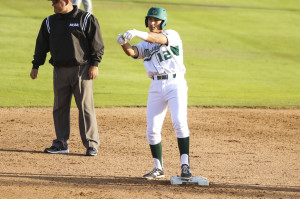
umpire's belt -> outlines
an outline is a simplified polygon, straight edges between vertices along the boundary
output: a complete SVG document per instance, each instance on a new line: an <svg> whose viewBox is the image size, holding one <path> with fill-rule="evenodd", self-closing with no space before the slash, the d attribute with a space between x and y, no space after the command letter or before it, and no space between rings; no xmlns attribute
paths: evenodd
<svg viewBox="0 0 300 199"><path fill-rule="evenodd" d="M161 80L172 79L176 78L176 74L167 74L163 75L155 75L151 78L154 80Z"/></svg>

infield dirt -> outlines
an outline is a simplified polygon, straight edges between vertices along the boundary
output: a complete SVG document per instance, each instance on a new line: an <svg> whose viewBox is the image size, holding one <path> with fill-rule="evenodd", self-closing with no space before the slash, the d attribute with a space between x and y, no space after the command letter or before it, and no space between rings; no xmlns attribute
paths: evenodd
<svg viewBox="0 0 300 199"><path fill-rule="evenodd" d="M56 154L57 155L43 153L44 147L49 147L55 136L52 115L52 108L0 108L0 198L182 198L300 198L300 109L262 109L232 108L198 108L190 107L188 111L188 121L191 133L190 146L190 162L193 175L206 177L210 182L210 187L202 187L195 185L184 185L176 186L170 184L170 177L180 175L180 160L176 137L172 127L169 111L163 125L162 136L164 166L166 175L165 179L148 181L140 178L154 167L146 138L146 108L96 108L101 143L98 156L94 157L84 156L85 150L80 139L78 127L78 112L76 108L71 109L71 138L69 142L70 153L66 155Z"/></svg>

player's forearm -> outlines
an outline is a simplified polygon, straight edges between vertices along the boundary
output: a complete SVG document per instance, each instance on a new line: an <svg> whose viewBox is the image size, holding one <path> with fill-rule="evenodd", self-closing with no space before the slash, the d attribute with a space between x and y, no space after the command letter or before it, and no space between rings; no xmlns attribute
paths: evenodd
<svg viewBox="0 0 300 199"><path fill-rule="evenodd" d="M137 57L137 51L135 51L135 49L128 43L124 43L126 44L121 45L122 48L125 53L129 56L133 57Z"/></svg>
<svg viewBox="0 0 300 199"><path fill-rule="evenodd" d="M166 36L164 34L160 33L158 33L148 32L148 37L145 41L149 42L150 43L156 43L163 44L167 44L168 41Z"/></svg>
<svg viewBox="0 0 300 199"><path fill-rule="evenodd" d="M150 43L167 44L168 42L167 38L163 33L162 35L162 30L160 33L150 32L146 32L140 31L133 29L134 30L130 30L126 31L123 35L123 38L127 40L131 40L133 37L137 37Z"/></svg>

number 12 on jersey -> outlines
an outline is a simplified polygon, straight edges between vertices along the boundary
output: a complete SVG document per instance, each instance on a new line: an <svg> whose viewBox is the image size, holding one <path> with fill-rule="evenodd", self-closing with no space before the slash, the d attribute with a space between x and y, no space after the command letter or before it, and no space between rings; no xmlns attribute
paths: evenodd
<svg viewBox="0 0 300 199"><path fill-rule="evenodd" d="M159 53L158 51L157 55L159 59L160 62L162 62L166 60L173 58L172 57L169 51L167 50L165 51L163 51L163 56L160 51Z"/></svg>

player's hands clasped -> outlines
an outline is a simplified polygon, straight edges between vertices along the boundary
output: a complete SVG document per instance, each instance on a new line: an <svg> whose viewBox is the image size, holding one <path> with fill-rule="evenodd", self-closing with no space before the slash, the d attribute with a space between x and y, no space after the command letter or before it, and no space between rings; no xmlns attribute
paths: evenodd
<svg viewBox="0 0 300 199"><path fill-rule="evenodd" d="M127 43L126 40L125 40L123 35L118 35L117 42L119 45L123 45Z"/></svg>
<svg viewBox="0 0 300 199"><path fill-rule="evenodd" d="M129 30L124 33L123 36L125 39L130 40L134 37L137 36L137 30L135 29L131 30Z"/></svg>

